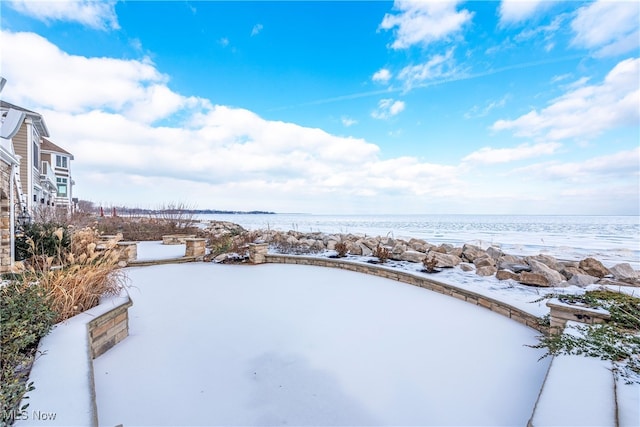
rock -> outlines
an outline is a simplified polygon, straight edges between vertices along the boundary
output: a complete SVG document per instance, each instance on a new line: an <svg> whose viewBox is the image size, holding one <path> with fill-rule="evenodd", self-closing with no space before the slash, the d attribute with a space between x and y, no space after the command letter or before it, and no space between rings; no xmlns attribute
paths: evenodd
<svg viewBox="0 0 640 427"><path fill-rule="evenodd" d="M462 256L462 248L459 247L455 247L446 253L450 254L448 255L453 255L458 257L461 258Z"/></svg>
<svg viewBox="0 0 640 427"><path fill-rule="evenodd" d="M361 254L364 256L372 256L373 254L373 252L371 248L369 248L367 244L363 242L357 244L359 245L361 250Z"/></svg>
<svg viewBox="0 0 640 427"><path fill-rule="evenodd" d="M460 264L459 265L461 270L467 272L473 271L475 270L475 266L472 264L466 263L462 263Z"/></svg>
<svg viewBox="0 0 640 427"><path fill-rule="evenodd" d="M496 266L495 259L491 257L488 255L485 256L477 258L473 261L473 264L477 267L475 268L490 267L494 267Z"/></svg>
<svg viewBox="0 0 640 427"><path fill-rule="evenodd" d="M453 245L445 243L442 244L438 247L445 252L442 253L446 253L448 254L452 252L455 248ZM443 251L439 251L437 252L441 252Z"/></svg>
<svg viewBox="0 0 640 427"><path fill-rule="evenodd" d="M286 239L286 243L287 243L293 246L294 245L298 245L299 243L299 241L296 237L292 236L288 236Z"/></svg>
<svg viewBox="0 0 640 427"><path fill-rule="evenodd" d="M398 242L393 248L391 252L393 253L391 254L399 255L401 254L407 250L407 245L400 242Z"/></svg>
<svg viewBox="0 0 640 427"><path fill-rule="evenodd" d="M347 252L352 255L362 255L362 249L360 245L356 243L351 241L350 241L345 242L345 243L347 247Z"/></svg>
<svg viewBox="0 0 640 427"><path fill-rule="evenodd" d="M405 261L419 263L420 263L428 256L424 253L412 250L407 250L400 255L400 260Z"/></svg>
<svg viewBox="0 0 640 427"><path fill-rule="evenodd" d="M521 278L519 274L513 272L508 270L498 270L496 273L496 278L500 280L511 280L520 281Z"/></svg>
<svg viewBox="0 0 640 427"><path fill-rule="evenodd" d="M509 270L515 273L519 273L523 271L531 272L531 267L527 264L511 263L503 261L501 261L497 267L501 270Z"/></svg>
<svg viewBox="0 0 640 427"><path fill-rule="evenodd" d="M548 281L549 285L556 285L565 281L565 277L557 271L549 267L545 264L532 258L530 258L527 260L531 268L531 272L543 275Z"/></svg>
<svg viewBox="0 0 640 427"><path fill-rule="evenodd" d="M490 276L496 273L497 272L497 268L493 266L484 266L476 269L476 274L480 276Z"/></svg>
<svg viewBox="0 0 640 427"><path fill-rule="evenodd" d="M520 273L520 278L519 282L522 284L535 286L542 287L550 287L549 282L547 278L541 274L524 271Z"/></svg>
<svg viewBox="0 0 640 427"><path fill-rule="evenodd" d="M326 242L326 248L329 250L335 250L335 245L340 242L339 241L331 239Z"/></svg>
<svg viewBox="0 0 640 427"><path fill-rule="evenodd" d="M517 256L505 254L500 257L498 261L498 264L503 263L501 262L512 264L525 264L525 262L523 258Z"/></svg>
<svg viewBox="0 0 640 427"><path fill-rule="evenodd" d="M579 268L583 270L587 274L595 277L602 278L610 273L608 269L599 261L593 258L588 258L581 260L579 264Z"/></svg>
<svg viewBox="0 0 640 427"><path fill-rule="evenodd" d="M566 266L560 271L567 280L571 279L574 275L586 275L586 273L582 270L576 266L577 267L571 266Z"/></svg>
<svg viewBox="0 0 640 427"><path fill-rule="evenodd" d="M567 281L567 284L581 287L585 287L589 285L594 284L599 280L598 278L593 276L582 274L573 274L571 278Z"/></svg>
<svg viewBox="0 0 640 427"><path fill-rule="evenodd" d="M441 268L450 268L454 267L462 262L462 259L454 255L440 253L438 252L430 251L428 254L429 258L433 257L436 261L436 267Z"/></svg>
<svg viewBox="0 0 640 427"><path fill-rule="evenodd" d="M615 265L609 269L610 273L613 274L614 278L621 280L634 280L639 278L639 273L633 269L629 263L621 263Z"/></svg>
<svg viewBox="0 0 640 427"><path fill-rule="evenodd" d="M465 244L462 249L462 258L472 263L475 259L486 255L486 252L480 248L476 246L468 244Z"/></svg>
<svg viewBox="0 0 640 427"><path fill-rule="evenodd" d="M495 260L497 260L501 258L504 254L500 248L494 246L490 246L486 251L487 255Z"/></svg>
<svg viewBox="0 0 640 427"><path fill-rule="evenodd" d="M541 263L545 265L551 269L559 272L562 268L562 267L555 258L547 255L540 254L538 255L525 257L525 261L530 265L531 265L529 261L532 260ZM536 270L531 270L534 271Z"/></svg>
<svg viewBox="0 0 640 427"><path fill-rule="evenodd" d="M375 250L375 248L379 245L380 241L379 239L375 238L368 238L360 241L360 244L365 246L371 251Z"/></svg>

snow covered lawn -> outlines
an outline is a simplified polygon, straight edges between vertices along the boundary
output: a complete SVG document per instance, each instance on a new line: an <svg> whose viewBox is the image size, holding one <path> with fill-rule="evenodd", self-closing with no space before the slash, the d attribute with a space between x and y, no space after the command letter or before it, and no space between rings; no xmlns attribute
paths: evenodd
<svg viewBox="0 0 640 427"><path fill-rule="evenodd" d="M293 265L246 266L201 263L186 265L168 265L127 269L131 282L130 337L94 361L95 382L100 425L527 425L550 360L537 361L542 353L524 345L537 343L537 332L490 311L449 297L386 279L335 269Z"/></svg>

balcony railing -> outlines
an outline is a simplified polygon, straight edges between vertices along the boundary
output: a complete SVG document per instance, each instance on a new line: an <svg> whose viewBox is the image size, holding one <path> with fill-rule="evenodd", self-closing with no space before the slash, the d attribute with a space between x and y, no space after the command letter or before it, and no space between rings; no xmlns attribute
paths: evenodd
<svg viewBox="0 0 640 427"><path fill-rule="evenodd" d="M40 175L40 181L43 186L48 186L51 191L56 190L57 192L57 186L56 177L54 172L49 162L45 161L41 161L42 165Z"/></svg>

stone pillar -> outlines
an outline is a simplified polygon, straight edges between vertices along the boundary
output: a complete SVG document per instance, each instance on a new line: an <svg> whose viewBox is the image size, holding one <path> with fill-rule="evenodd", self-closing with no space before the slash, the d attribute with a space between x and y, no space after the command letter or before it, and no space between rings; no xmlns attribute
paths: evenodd
<svg viewBox="0 0 640 427"><path fill-rule="evenodd" d="M610 315L606 310L600 309L596 309L576 304L570 304L562 302L555 298L548 301L546 305L550 308L550 333L562 333L568 320L588 324L594 324L605 323L610 319Z"/></svg>
<svg viewBox="0 0 640 427"><path fill-rule="evenodd" d="M269 245L266 243L249 243L249 259L250 263L255 264L260 264L266 262L266 256L268 252Z"/></svg>
<svg viewBox="0 0 640 427"><path fill-rule="evenodd" d="M128 262L137 260L137 242L122 241L118 243L118 247L120 251L119 261L123 261Z"/></svg>
<svg viewBox="0 0 640 427"><path fill-rule="evenodd" d="M10 219L10 211L11 207L8 198L0 197L0 274L10 270L12 264L11 253L11 244L12 246ZM0 190L3 196L5 191Z"/></svg>
<svg viewBox="0 0 640 427"><path fill-rule="evenodd" d="M206 252L206 239L202 238L186 238L185 241L186 246L185 251L185 257L203 257Z"/></svg>

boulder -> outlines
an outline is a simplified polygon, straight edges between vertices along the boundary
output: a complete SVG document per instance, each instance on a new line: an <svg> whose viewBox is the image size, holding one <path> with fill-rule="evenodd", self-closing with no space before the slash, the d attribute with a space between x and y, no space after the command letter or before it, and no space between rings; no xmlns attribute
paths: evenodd
<svg viewBox="0 0 640 427"><path fill-rule="evenodd" d="M503 255L499 258L498 263L499 264L503 262L511 264L525 264L524 258L516 256L507 254L504 255Z"/></svg>
<svg viewBox="0 0 640 427"><path fill-rule="evenodd" d="M567 282L568 284L580 287L585 287L589 285L594 284L599 280L598 278L593 276L582 274L573 274L571 278Z"/></svg>
<svg viewBox="0 0 640 427"><path fill-rule="evenodd" d="M373 255L373 251L366 243L362 242L358 243L357 243L360 247L361 251L361 255L366 256L371 256Z"/></svg>
<svg viewBox="0 0 640 427"><path fill-rule="evenodd" d="M466 263L462 263L460 264L459 265L461 270L467 272L473 271L475 270L475 266L472 264Z"/></svg>
<svg viewBox="0 0 640 427"><path fill-rule="evenodd" d="M530 258L527 260L531 268L531 272L543 275L548 281L550 286L556 285L564 281L565 281L565 277L557 271L549 267L545 264L532 258Z"/></svg>
<svg viewBox="0 0 640 427"><path fill-rule="evenodd" d="M347 248L347 252L352 255L362 255L362 249L360 245L352 241L348 241L346 242L345 243Z"/></svg>
<svg viewBox="0 0 640 427"><path fill-rule="evenodd" d="M475 268L490 267L495 267L496 265L495 259L491 257L488 255L485 256L477 258L473 261L473 264L477 267Z"/></svg>
<svg viewBox="0 0 640 427"><path fill-rule="evenodd" d="M444 243L439 246L440 249L444 250L443 254L444 253L450 253L455 249L456 249L453 245L445 243ZM440 251L439 251L437 252L442 252ZM459 256L458 254L457 256Z"/></svg>
<svg viewBox="0 0 640 427"><path fill-rule="evenodd" d="M520 278L519 283L527 285L542 287L549 287L550 285L548 279L541 274L524 271L520 273Z"/></svg>
<svg viewBox="0 0 640 427"><path fill-rule="evenodd" d="M335 250L335 245L340 242L339 241L331 239L326 242L326 248L329 250Z"/></svg>
<svg viewBox="0 0 640 427"><path fill-rule="evenodd" d="M456 256L460 258L462 257L462 248L458 247L455 247L447 252L448 254Z"/></svg>
<svg viewBox="0 0 640 427"><path fill-rule="evenodd" d="M507 270L498 270L496 273L496 278L499 280L511 280L520 281L520 275L511 271Z"/></svg>
<svg viewBox="0 0 640 427"><path fill-rule="evenodd" d="M480 248L476 246L468 244L465 244L462 249L462 258L472 263L475 259L486 255L486 252Z"/></svg>
<svg viewBox="0 0 640 427"><path fill-rule="evenodd" d="M554 270L558 272L562 269L562 267L555 258L547 255L540 254L538 255L525 257L525 261L531 266L530 260L533 260L537 262L541 263ZM531 270L534 271L536 270Z"/></svg>
<svg viewBox="0 0 640 427"><path fill-rule="evenodd" d="M621 263L615 265L609 269L610 273L613 274L614 278L625 281L626 280L635 280L639 278L640 274L632 268L632 266L628 263Z"/></svg>
<svg viewBox="0 0 640 427"><path fill-rule="evenodd" d="M412 250L407 250L400 255L400 260L405 261L419 263L420 263L428 256L424 253Z"/></svg>
<svg viewBox="0 0 640 427"><path fill-rule="evenodd" d="M599 261L593 258L589 257L580 261L579 268L581 269L587 274L595 277L602 278L610 273L608 269Z"/></svg>
<svg viewBox="0 0 640 427"><path fill-rule="evenodd" d="M493 266L486 266L480 267L476 269L476 274L480 276L490 276L496 273L497 272L497 268Z"/></svg>
<svg viewBox="0 0 640 427"><path fill-rule="evenodd" d="M503 261L501 261L497 267L501 270L509 270L514 272L515 273L519 273L523 271L531 272L531 268L528 264L522 263L511 263Z"/></svg>
<svg viewBox="0 0 640 427"><path fill-rule="evenodd" d="M495 260L497 260L501 258L504 254L500 248L494 246L490 246L486 251L487 255Z"/></svg>
<svg viewBox="0 0 640 427"><path fill-rule="evenodd" d="M378 238L368 238L360 241L358 242L362 245L366 246L369 250L373 251L379 245L380 241Z"/></svg>
<svg viewBox="0 0 640 427"><path fill-rule="evenodd" d="M436 261L436 267L441 268L450 268L454 267L462 262L462 259L454 255L440 253L438 252L430 251L428 254L429 258L433 257Z"/></svg>
<svg viewBox="0 0 640 427"><path fill-rule="evenodd" d="M391 253L395 255L399 255L406 251L407 249L407 245L403 243L399 242L393 247Z"/></svg>
<svg viewBox="0 0 640 427"><path fill-rule="evenodd" d="M574 275L587 275L584 271L577 267L571 266L566 266L562 268L561 273L567 280L571 279Z"/></svg>

